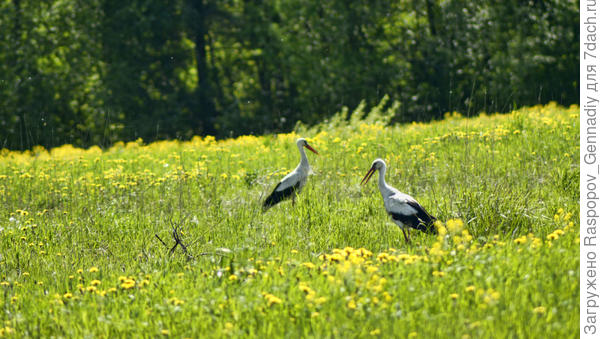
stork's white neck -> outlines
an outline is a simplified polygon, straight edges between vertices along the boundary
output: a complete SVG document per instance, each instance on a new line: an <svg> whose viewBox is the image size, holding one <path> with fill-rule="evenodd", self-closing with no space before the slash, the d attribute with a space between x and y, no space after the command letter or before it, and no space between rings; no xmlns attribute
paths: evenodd
<svg viewBox="0 0 600 339"><path fill-rule="evenodd" d="M300 166L303 167L307 167L309 166L308 159L303 146L299 144L297 144L301 157Z"/></svg>
<svg viewBox="0 0 600 339"><path fill-rule="evenodd" d="M379 176L378 185L380 192L382 195L384 199L389 196L393 193L390 186L387 184L385 180L386 168L385 163L379 170Z"/></svg>

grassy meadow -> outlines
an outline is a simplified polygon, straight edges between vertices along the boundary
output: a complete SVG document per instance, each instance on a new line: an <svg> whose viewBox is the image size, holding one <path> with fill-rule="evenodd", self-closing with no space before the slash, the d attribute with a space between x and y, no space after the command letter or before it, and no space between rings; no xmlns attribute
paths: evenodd
<svg viewBox="0 0 600 339"><path fill-rule="evenodd" d="M506 337L575 338L579 335L579 107L565 108L553 104L520 109L509 114L465 117L453 112L442 121L386 127L391 112L376 106L362 118L362 106L347 120L344 112L314 128L297 127L296 133L215 141L210 137L181 141L119 143L108 149L78 149L68 145L48 151L38 147L25 153L0 150L0 337L287 337L501 338ZM405 244L401 230L387 218L375 179L361 187L360 181L376 157L384 158L388 164L387 183L413 196L440 221L438 237L412 231L412 244ZM314 172L295 204L284 202L262 214L261 203L278 181L298 164L299 156L294 140L304 136L321 155L307 154ZM177 239L186 246L173 248Z"/></svg>

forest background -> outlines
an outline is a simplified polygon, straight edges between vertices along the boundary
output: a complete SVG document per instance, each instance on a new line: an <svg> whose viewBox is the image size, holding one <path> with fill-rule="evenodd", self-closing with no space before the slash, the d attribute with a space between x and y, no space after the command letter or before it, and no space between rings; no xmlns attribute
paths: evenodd
<svg viewBox="0 0 600 339"><path fill-rule="evenodd" d="M107 147L116 141L172 139L188 139L194 135L213 135L219 138L241 135L291 131L299 123L311 125L325 120L346 107L352 109L362 102L372 107L388 96L387 105L396 109L392 122L425 121L443 117L446 112L459 111L467 114L507 112L517 107L554 101L565 106L579 102L579 1L512 1L405 0L389 1L303 0L273 1L212 0L134 1L96 0L0 0L0 127L0 148L28 149L38 144L48 148L68 143L81 147L96 145Z"/></svg>

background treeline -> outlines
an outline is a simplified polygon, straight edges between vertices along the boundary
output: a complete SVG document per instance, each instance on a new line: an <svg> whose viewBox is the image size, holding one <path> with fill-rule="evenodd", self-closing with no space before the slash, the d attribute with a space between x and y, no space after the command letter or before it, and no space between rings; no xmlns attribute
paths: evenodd
<svg viewBox="0 0 600 339"><path fill-rule="evenodd" d="M130 0L6 0L0 2L0 146L22 150L38 144L50 147L69 142L81 146L93 144L107 145L117 140L172 138L187 138L195 134L209 134L221 137L243 134L289 131L299 120L310 125L327 118L345 106L354 107L364 99L367 105L376 105L387 93L397 103L394 121L424 120L441 117L446 111L479 112L507 111L517 106L556 101L562 104L578 103L579 2L562 0L507 1L411 0L386 1L308 0L255 1L243 0Z"/></svg>

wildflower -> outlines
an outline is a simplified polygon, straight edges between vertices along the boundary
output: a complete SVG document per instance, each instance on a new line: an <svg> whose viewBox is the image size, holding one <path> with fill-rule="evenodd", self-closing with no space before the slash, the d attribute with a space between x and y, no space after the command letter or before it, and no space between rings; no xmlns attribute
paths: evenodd
<svg viewBox="0 0 600 339"><path fill-rule="evenodd" d="M81 269L79 269L76 271L78 274L82 274L83 273L83 269L79 268Z"/></svg>
<svg viewBox="0 0 600 339"><path fill-rule="evenodd" d="M378 329L373 329L375 330L370 331L370 335L375 336L380 334L382 332Z"/></svg>
<svg viewBox="0 0 600 339"><path fill-rule="evenodd" d="M309 294L316 293L304 282L300 282L298 286L301 291L307 294Z"/></svg>
<svg viewBox="0 0 600 339"><path fill-rule="evenodd" d="M66 293L62 296L66 299L71 299L73 297L72 293L66 292L68 293Z"/></svg>
<svg viewBox="0 0 600 339"><path fill-rule="evenodd" d="M237 275L233 274L229 276L228 280L230 281L234 281L238 280L238 279Z"/></svg>
<svg viewBox="0 0 600 339"><path fill-rule="evenodd" d="M309 269L314 269L316 267L313 263L309 262L305 262L300 265Z"/></svg>
<svg viewBox="0 0 600 339"><path fill-rule="evenodd" d="M356 309L357 305L356 307L356 302L354 300L350 300L347 305L348 308L352 310Z"/></svg>
<svg viewBox="0 0 600 339"><path fill-rule="evenodd" d="M453 293L449 295L451 299L455 300L457 299L459 295L457 293Z"/></svg>
<svg viewBox="0 0 600 339"><path fill-rule="evenodd" d="M282 302L282 300L274 295L268 293L264 293L264 298L267 300L268 306L271 306L275 304L281 304Z"/></svg>
<svg viewBox="0 0 600 339"><path fill-rule="evenodd" d="M534 314L535 313L540 314L544 314L546 312L546 308L543 306L539 306L533 309Z"/></svg>
<svg viewBox="0 0 600 339"><path fill-rule="evenodd" d="M327 298L325 297L320 297L315 299L314 298L314 302L318 305L320 305L326 302L327 300Z"/></svg>
<svg viewBox="0 0 600 339"><path fill-rule="evenodd" d="M169 299L169 302L174 305L177 306L181 305L185 303L184 301L175 297L173 297Z"/></svg>
<svg viewBox="0 0 600 339"><path fill-rule="evenodd" d="M460 219L450 219L452 220L448 220L446 227L450 233L454 234L462 231L464 225L462 220Z"/></svg>
<svg viewBox="0 0 600 339"><path fill-rule="evenodd" d="M469 287L468 285L465 289L466 292L474 292L476 290L475 286L471 285Z"/></svg>
<svg viewBox="0 0 600 339"><path fill-rule="evenodd" d="M519 244L523 244L527 242L527 240L526 236L524 236L514 239L514 243Z"/></svg>
<svg viewBox="0 0 600 339"><path fill-rule="evenodd" d="M557 238L559 237L556 233L552 233L548 235L547 238L547 239L552 241L553 240L559 239Z"/></svg>
<svg viewBox="0 0 600 339"><path fill-rule="evenodd" d="M101 284L101 281L99 280L92 280L91 283L92 286L97 286Z"/></svg>
<svg viewBox="0 0 600 339"><path fill-rule="evenodd" d="M125 279L121 284L121 288L126 289L130 289L134 287L135 285L135 280L131 279L127 278L129 279Z"/></svg>
<svg viewBox="0 0 600 339"><path fill-rule="evenodd" d="M443 277L445 274L445 272L439 271L435 270L437 271L433 271L432 274L433 276L438 277Z"/></svg>

